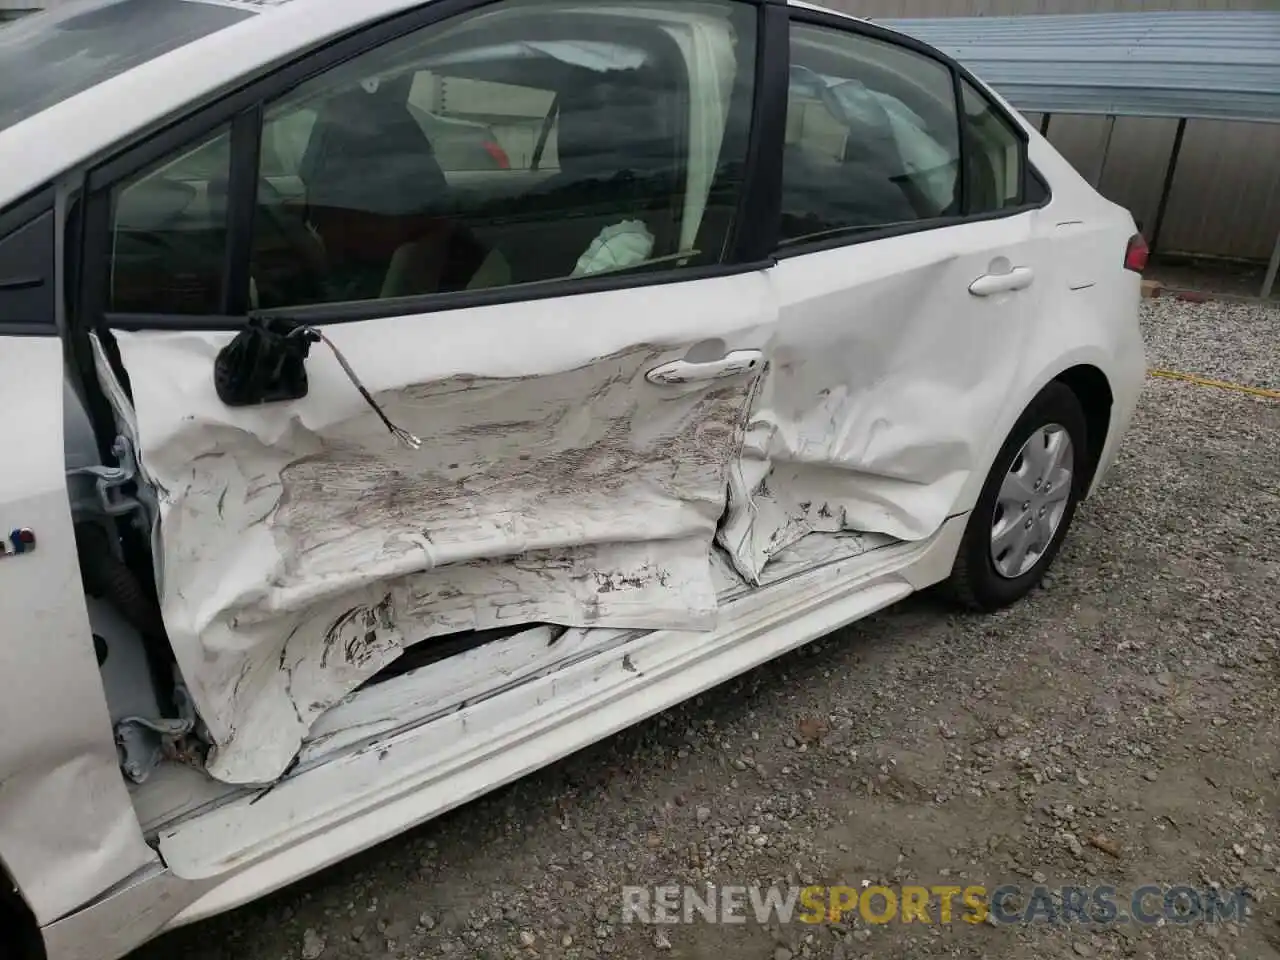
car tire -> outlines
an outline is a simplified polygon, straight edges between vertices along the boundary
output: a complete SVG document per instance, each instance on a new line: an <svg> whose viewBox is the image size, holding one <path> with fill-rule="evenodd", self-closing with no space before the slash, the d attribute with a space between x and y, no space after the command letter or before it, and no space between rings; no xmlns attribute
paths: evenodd
<svg viewBox="0 0 1280 960"><path fill-rule="evenodd" d="M969 609L991 612L1016 602L1036 587L1056 557L1087 486L1089 461L1086 419L1077 396L1067 385L1053 381L1036 397L1016 422L997 455L967 525L947 587L953 598Z"/></svg>

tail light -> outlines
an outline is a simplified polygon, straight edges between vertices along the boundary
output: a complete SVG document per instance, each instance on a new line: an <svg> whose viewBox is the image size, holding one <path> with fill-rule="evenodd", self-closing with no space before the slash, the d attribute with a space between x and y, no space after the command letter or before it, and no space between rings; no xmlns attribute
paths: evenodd
<svg viewBox="0 0 1280 960"><path fill-rule="evenodd" d="M485 150L494 160L500 169L510 169L510 161L507 154L500 144L494 141L486 140L483 144Z"/></svg>
<svg viewBox="0 0 1280 960"><path fill-rule="evenodd" d="M1149 254L1149 247L1141 233L1136 233L1129 239L1124 256L1124 268L1137 273L1142 273L1148 264Z"/></svg>

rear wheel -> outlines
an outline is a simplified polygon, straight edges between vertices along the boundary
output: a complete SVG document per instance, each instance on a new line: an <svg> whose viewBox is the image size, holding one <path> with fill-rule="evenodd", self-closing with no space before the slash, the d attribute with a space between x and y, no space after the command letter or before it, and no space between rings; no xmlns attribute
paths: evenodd
<svg viewBox="0 0 1280 960"><path fill-rule="evenodd" d="M1041 392L1017 421L998 454L968 523L948 587L960 603L977 610L995 610L1020 600L1039 583L1061 546L1086 486L1088 449L1085 417L1077 397L1066 385L1054 381Z"/></svg>

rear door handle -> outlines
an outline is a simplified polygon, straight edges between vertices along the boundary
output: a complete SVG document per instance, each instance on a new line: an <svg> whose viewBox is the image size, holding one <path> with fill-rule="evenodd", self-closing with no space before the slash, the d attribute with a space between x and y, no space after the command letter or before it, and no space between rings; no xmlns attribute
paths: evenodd
<svg viewBox="0 0 1280 960"><path fill-rule="evenodd" d="M763 351L753 349L733 350L716 360L697 362L681 359L664 364L649 371L645 376L648 381L655 384L677 384L731 377L755 371L763 361Z"/></svg>
<svg viewBox="0 0 1280 960"><path fill-rule="evenodd" d="M1034 279L1034 271L1029 267L1015 267L1006 273L990 274L983 275L972 282L969 287L969 292L973 295L983 297L990 296L998 293L1015 291L1024 289L1030 286Z"/></svg>

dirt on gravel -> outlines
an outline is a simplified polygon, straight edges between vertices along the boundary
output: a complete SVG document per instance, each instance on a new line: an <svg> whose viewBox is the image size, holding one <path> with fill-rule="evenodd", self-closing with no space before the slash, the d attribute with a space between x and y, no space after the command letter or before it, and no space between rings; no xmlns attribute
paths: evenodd
<svg viewBox="0 0 1280 960"><path fill-rule="evenodd" d="M961 614L926 594L846 629L255 905L170 935L138 951L132 960L342 960L346 958L732 958L738 960L981 957L1015 960L1106 957L1280 959L1280 402L1180 382L1151 380L1117 466L1102 491L1084 506L1045 586L1025 602L991 617ZM1181 922L1176 912L1157 924L937 922L873 924L855 911L833 924L758 922L657 925L621 922L624 886L841 884L864 890L864 882L892 885L1115 887L1121 906L1144 884L1249 891L1248 913L1223 922ZM1194 368L1171 347L1160 363Z"/></svg>

